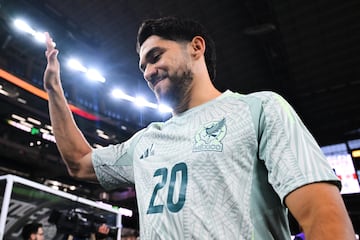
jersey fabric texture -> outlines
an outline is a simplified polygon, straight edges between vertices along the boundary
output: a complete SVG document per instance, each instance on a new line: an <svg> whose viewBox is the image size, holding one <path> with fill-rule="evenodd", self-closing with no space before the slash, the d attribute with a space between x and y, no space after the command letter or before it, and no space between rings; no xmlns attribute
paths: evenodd
<svg viewBox="0 0 360 240"><path fill-rule="evenodd" d="M315 140L305 127L292 107L277 93L266 91L243 95L227 90L222 95L211 101L175 116L165 122L151 124L137 133L130 139L124 143L94 150L92 157L94 168L99 181L106 189L113 189L125 184L135 184L139 211L141 239L253 239L291 239L284 199L290 192L304 185L315 182L328 181L341 187L340 183Z"/></svg>

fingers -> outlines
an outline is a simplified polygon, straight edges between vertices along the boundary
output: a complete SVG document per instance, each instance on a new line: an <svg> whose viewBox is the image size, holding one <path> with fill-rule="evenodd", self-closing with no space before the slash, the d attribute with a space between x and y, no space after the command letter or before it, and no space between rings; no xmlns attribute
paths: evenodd
<svg viewBox="0 0 360 240"><path fill-rule="evenodd" d="M46 49L45 55L48 57L53 51L54 49L55 51L55 42L54 44L53 40L48 32L45 32L44 35L45 35Z"/></svg>
<svg viewBox="0 0 360 240"><path fill-rule="evenodd" d="M45 37L47 50L50 50L54 48L54 45L53 40L48 32L46 32L44 33Z"/></svg>
<svg viewBox="0 0 360 240"><path fill-rule="evenodd" d="M45 55L47 58L48 62L52 62L56 59L59 52L54 46L55 46L55 42L54 44L53 40L48 32L46 32L44 33L45 37L46 47Z"/></svg>

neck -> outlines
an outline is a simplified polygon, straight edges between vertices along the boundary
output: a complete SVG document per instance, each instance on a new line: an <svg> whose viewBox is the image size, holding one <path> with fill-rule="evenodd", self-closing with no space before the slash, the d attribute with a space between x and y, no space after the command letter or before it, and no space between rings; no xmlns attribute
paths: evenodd
<svg viewBox="0 0 360 240"><path fill-rule="evenodd" d="M208 102L212 100L221 95L221 92L215 88L210 79L207 77L208 78L197 79L196 82L194 78L193 84L190 90L190 94L189 95L190 97L187 108L185 109L180 106L177 108L173 110L173 115L176 115L180 113L190 109Z"/></svg>

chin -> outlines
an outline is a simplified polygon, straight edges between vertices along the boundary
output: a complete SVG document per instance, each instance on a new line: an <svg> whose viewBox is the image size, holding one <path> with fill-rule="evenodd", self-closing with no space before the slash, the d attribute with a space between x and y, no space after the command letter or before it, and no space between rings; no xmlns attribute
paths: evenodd
<svg viewBox="0 0 360 240"><path fill-rule="evenodd" d="M170 91L169 90L168 87L164 86L156 86L154 89L154 91L155 95L159 102L160 101L166 101L166 100L169 96L170 95L172 94L168 92Z"/></svg>

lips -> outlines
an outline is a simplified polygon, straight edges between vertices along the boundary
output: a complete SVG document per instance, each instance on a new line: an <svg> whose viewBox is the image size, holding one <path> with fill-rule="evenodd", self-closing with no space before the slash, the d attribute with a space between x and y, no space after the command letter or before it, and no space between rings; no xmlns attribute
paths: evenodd
<svg viewBox="0 0 360 240"><path fill-rule="evenodd" d="M161 81L165 79L167 76L165 75L158 75L160 76L156 76L150 79L149 81L152 87L153 90L157 84Z"/></svg>
<svg viewBox="0 0 360 240"><path fill-rule="evenodd" d="M154 79L153 78L150 82L153 88L155 88L156 84L160 82L162 80L158 78Z"/></svg>

